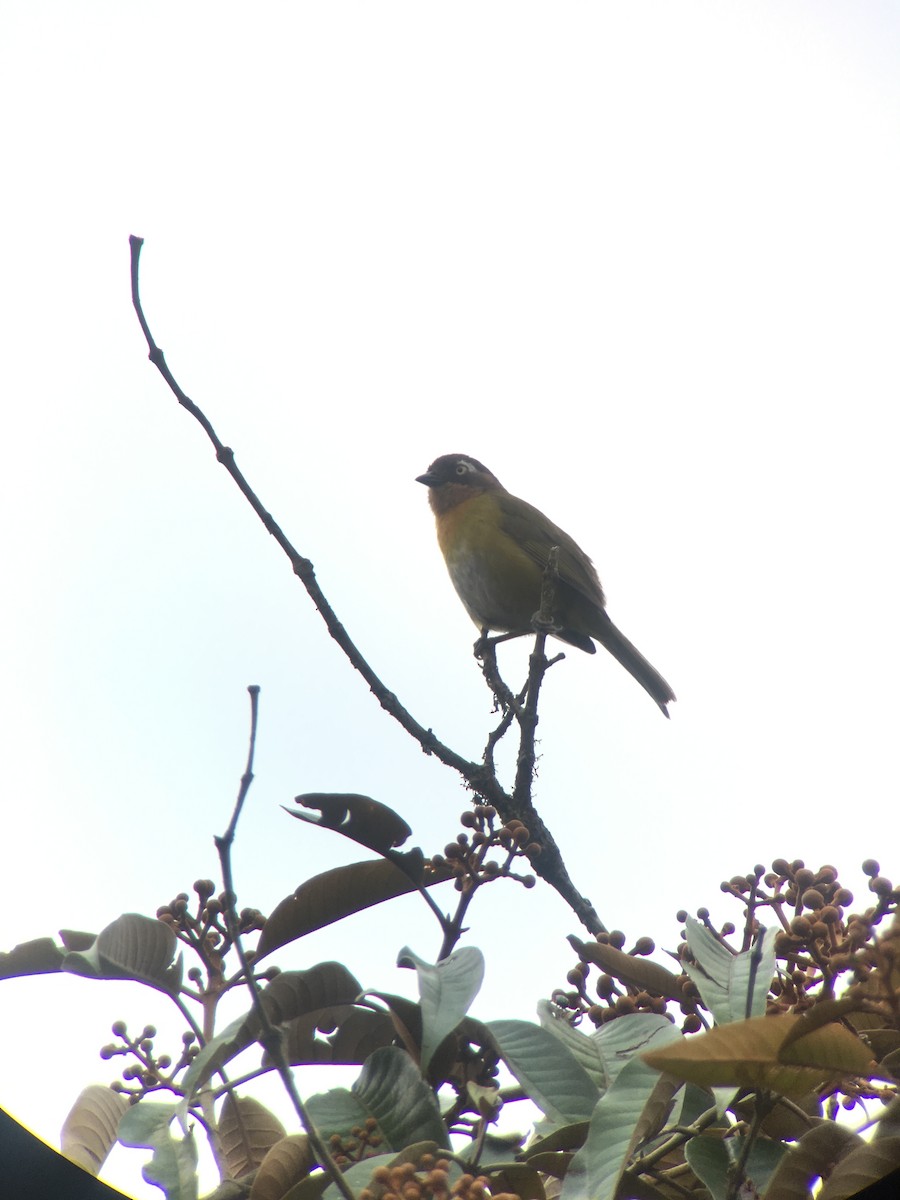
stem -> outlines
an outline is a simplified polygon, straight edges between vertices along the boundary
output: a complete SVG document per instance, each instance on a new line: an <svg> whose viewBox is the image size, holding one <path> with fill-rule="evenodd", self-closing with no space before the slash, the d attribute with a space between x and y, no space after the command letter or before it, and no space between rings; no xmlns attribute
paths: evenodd
<svg viewBox="0 0 900 1200"><path fill-rule="evenodd" d="M329 1174L344 1200L355 1200L354 1194L343 1174L337 1166L313 1123L296 1087L295 1081L284 1051L282 1033L272 1023L262 999L260 986L254 975L241 939L236 910L236 902L231 865L231 850L239 818L253 779L253 764L258 721L258 706L259 686L248 687L251 700L251 729L247 763L230 823L224 835L214 838L222 867L224 891L227 901L225 912L226 925L245 975L255 1014L260 1024L259 1042L272 1058L300 1122L306 1133L319 1163Z"/></svg>

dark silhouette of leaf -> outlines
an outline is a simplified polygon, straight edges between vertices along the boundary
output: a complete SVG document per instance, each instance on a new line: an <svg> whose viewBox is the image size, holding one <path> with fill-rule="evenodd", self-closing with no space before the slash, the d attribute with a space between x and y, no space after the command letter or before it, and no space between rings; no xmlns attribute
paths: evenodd
<svg viewBox="0 0 900 1200"><path fill-rule="evenodd" d="M326 961L305 970L280 972L261 992L261 999L272 1024L282 1024L301 1016L338 1005L352 1004L362 992L361 985L343 964L333 961Z"/></svg>
<svg viewBox="0 0 900 1200"><path fill-rule="evenodd" d="M285 1038L284 1050L291 1065L321 1064L340 1065L362 1065L375 1049L391 1044L395 1036L393 1021L389 1015L351 1006L324 1009L296 1018L283 1027ZM267 1054L263 1058L263 1066L272 1065Z"/></svg>
<svg viewBox="0 0 900 1200"><path fill-rule="evenodd" d="M766 1192L767 1200L793 1200L810 1195L810 1186L814 1180L829 1173L833 1166L853 1149L864 1144L862 1139L851 1130L835 1121L822 1120L800 1137L796 1144L780 1162L770 1182Z"/></svg>
<svg viewBox="0 0 900 1200"><path fill-rule="evenodd" d="M420 1004L403 996L382 992L371 991L365 994L380 1000L387 1006L396 1034L413 1060L419 1063L421 1052L422 1030L422 1016Z"/></svg>
<svg viewBox="0 0 900 1200"><path fill-rule="evenodd" d="M0 952L0 978L11 978L46 973L51 973L61 970L65 952L50 938L39 938L18 945L8 952Z"/></svg>
<svg viewBox="0 0 900 1200"><path fill-rule="evenodd" d="M285 809L291 816L338 832L355 842L382 854L403 844L411 834L411 828L398 814L385 805L367 796L355 794L308 793L295 797L295 802L308 809L318 810L318 815Z"/></svg>
<svg viewBox="0 0 900 1200"><path fill-rule="evenodd" d="M436 872L424 859L421 850L416 849L404 854L393 854L390 861L382 860L359 862L335 868L316 876L302 884L295 892L277 905L263 927L257 947L257 960L296 939L348 916L414 890L419 886L431 886L449 877L446 873Z"/></svg>

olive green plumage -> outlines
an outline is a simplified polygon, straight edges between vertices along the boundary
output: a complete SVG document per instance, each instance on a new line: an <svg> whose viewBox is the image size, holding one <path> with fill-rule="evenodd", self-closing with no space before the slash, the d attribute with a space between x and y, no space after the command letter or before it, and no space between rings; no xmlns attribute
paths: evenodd
<svg viewBox="0 0 900 1200"><path fill-rule="evenodd" d="M543 573L552 546L558 547L558 578L555 585L554 620L559 627L553 635L587 652L595 653L594 639L599 642L629 671L668 716L667 704L676 698L670 686L611 621L606 612L604 592L592 562L573 539L531 504L510 494L485 466L469 456L455 454L440 456L418 480L429 487L429 501L435 514L439 543L453 583L469 615L479 629L516 633L529 631L540 604Z"/></svg>

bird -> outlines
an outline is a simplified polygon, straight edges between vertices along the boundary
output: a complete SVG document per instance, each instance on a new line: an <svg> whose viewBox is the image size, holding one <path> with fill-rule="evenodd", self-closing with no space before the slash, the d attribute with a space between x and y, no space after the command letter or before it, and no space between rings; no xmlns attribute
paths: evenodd
<svg viewBox="0 0 900 1200"><path fill-rule="evenodd" d="M488 631L516 635L534 630L533 619L540 608L543 576L552 547L558 547L557 577L554 581L553 636L590 654L596 653L595 641L603 645L649 694L667 718L675 695L670 685L613 623L607 613L605 595L592 561L571 537L533 505L511 494L485 465L469 455L455 453L439 456L416 481L428 487L429 503L435 517L439 544L452 582L468 614L485 638Z"/></svg>

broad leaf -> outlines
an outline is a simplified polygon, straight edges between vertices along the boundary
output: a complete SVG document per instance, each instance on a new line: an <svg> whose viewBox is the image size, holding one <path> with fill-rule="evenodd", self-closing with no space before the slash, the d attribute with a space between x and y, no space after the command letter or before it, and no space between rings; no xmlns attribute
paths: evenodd
<svg viewBox="0 0 900 1200"><path fill-rule="evenodd" d="M522 1085L531 1100L557 1125L566 1125L590 1118L599 1097L599 1090L585 1069L568 1048L554 1035L531 1023L518 1020L497 1020L486 1024L496 1043L498 1050L511 1072Z"/></svg>
<svg viewBox="0 0 900 1200"><path fill-rule="evenodd" d="M422 1079L410 1056L398 1047L385 1047L375 1051L350 1089L336 1089L310 1097L306 1106L315 1125L326 1138L334 1134L349 1136L354 1126L362 1126L370 1117L376 1121L385 1147L396 1151L413 1142L431 1140L443 1146L448 1146L447 1135L433 1090Z"/></svg>
<svg viewBox="0 0 900 1200"><path fill-rule="evenodd" d="M412 966L417 973L423 1029L421 1052L421 1071L425 1074L435 1052L447 1036L457 1028L479 990L484 977L484 960L480 951L473 947L464 947L433 965L418 957L407 946L398 955L398 967Z"/></svg>
<svg viewBox="0 0 900 1200"><path fill-rule="evenodd" d="M445 881L449 876L447 872L437 870L425 861L421 851L417 849L404 854L393 854L390 862L386 859L353 863L329 870L303 883L293 894L280 902L265 923L257 945L257 960L288 943L355 913L416 890L418 886L430 886Z"/></svg>
<svg viewBox="0 0 900 1200"><path fill-rule="evenodd" d="M64 951L50 938L43 937L19 944L10 951L0 953L0 979L18 977L59 971L66 956Z"/></svg>
<svg viewBox="0 0 900 1200"><path fill-rule="evenodd" d="M661 1078L638 1057L632 1057L620 1071L606 1093L596 1104L585 1144L572 1159L562 1187L562 1200L612 1200L631 1153L645 1136L658 1124L661 1105L671 1099L671 1081ZM654 1041L681 1040L680 1032L667 1021L667 1030L660 1029L653 1035Z"/></svg>
<svg viewBox="0 0 900 1200"><path fill-rule="evenodd" d="M784 1046L788 1035L801 1018L793 1015L754 1018L719 1026L642 1056L648 1065L703 1086L766 1088L785 1096L803 1096L823 1085L837 1083L847 1077L868 1076L874 1071L875 1063L868 1048L846 1028L835 1024L816 1030Z"/></svg>
<svg viewBox="0 0 900 1200"><path fill-rule="evenodd" d="M298 1017L283 1026L285 1053L291 1065L362 1065L377 1048L391 1044L394 1039L394 1023L389 1015L367 1009L348 1006L337 1006ZM262 1058L263 1067L275 1065L267 1051Z"/></svg>
<svg viewBox="0 0 900 1200"><path fill-rule="evenodd" d="M183 1098L177 1107L179 1118L187 1129L187 1110L200 1088L211 1078L213 1074L244 1049L249 1043L246 1034L247 1025L250 1014L246 1014L230 1023L222 1032L206 1043L193 1059L181 1080Z"/></svg>
<svg viewBox="0 0 900 1200"><path fill-rule="evenodd" d="M684 969L698 988L703 1001L719 1025L764 1014L770 986L775 973L775 928L768 929L757 944L748 951L733 954L703 925L692 917L686 920L687 945L695 962L683 961Z"/></svg>
<svg viewBox="0 0 900 1200"><path fill-rule="evenodd" d="M271 1149L285 1138L286 1132L280 1121L262 1104L254 1098L248 1096L235 1098L229 1093L224 1102L219 1119L219 1138L231 1178L240 1178L259 1167Z"/></svg>
<svg viewBox="0 0 900 1200"><path fill-rule="evenodd" d="M367 796L355 794L308 793L295 797L295 803L319 813L287 811L294 817L338 832L355 842L383 854L403 844L412 833L408 824L393 810Z"/></svg>
<svg viewBox="0 0 900 1200"><path fill-rule="evenodd" d="M784 1156L773 1176L766 1194L766 1200L795 1200L809 1196L811 1184L821 1176L827 1174L831 1167L854 1148L865 1144L861 1137L845 1126L831 1120L823 1120L798 1138L797 1145Z"/></svg>
<svg viewBox="0 0 900 1200"><path fill-rule="evenodd" d="M693 1171L710 1192L714 1200L728 1200L732 1167L740 1158L744 1142L742 1137L723 1138L710 1135L701 1135L690 1139L685 1147L686 1158ZM760 1196L766 1195L769 1183L775 1171L788 1149L785 1145L757 1136L750 1149L745 1164L744 1179L750 1190L748 1194Z"/></svg>
<svg viewBox="0 0 900 1200"><path fill-rule="evenodd" d="M108 1087L100 1085L90 1085L82 1091L69 1113L63 1125L61 1137L61 1150L63 1155L93 1175L97 1175L117 1139L117 1133L120 1120L130 1103L126 1097Z"/></svg>
<svg viewBox="0 0 900 1200"><path fill-rule="evenodd" d="M661 1014L643 1013L626 1014L607 1023L590 1035L590 1040L597 1048L608 1080L612 1082L621 1070L635 1055L643 1053L653 1045L661 1045L679 1038L672 1036L673 1024Z"/></svg>
<svg viewBox="0 0 900 1200"><path fill-rule="evenodd" d="M85 951L71 951L62 964L62 970L94 978L111 979L130 979L145 983L174 996L179 990L182 974L182 955L176 956L177 940L171 928L164 922L138 914L131 913L122 915L101 931L93 945Z"/></svg>
<svg viewBox="0 0 900 1200"><path fill-rule="evenodd" d="M262 1161L251 1188L249 1200L280 1200L291 1187L307 1176L315 1164L315 1159L310 1149L307 1134L294 1134L284 1138L273 1146Z"/></svg>
<svg viewBox="0 0 900 1200"><path fill-rule="evenodd" d="M153 1158L143 1168L142 1173L146 1181L156 1185L164 1192L168 1200L197 1200L197 1150L192 1132L179 1140L172 1136L169 1127L175 1111L174 1106L154 1103L144 1100L128 1109L119 1123L119 1141L126 1146L153 1149Z"/></svg>
<svg viewBox="0 0 900 1200"><path fill-rule="evenodd" d="M832 1172L819 1193L817 1200L848 1200L870 1185L879 1182L900 1166L900 1135L876 1140L857 1147L844 1157Z"/></svg>
<svg viewBox="0 0 900 1200"><path fill-rule="evenodd" d="M570 1024L564 1011L548 1001L542 999L537 1006L538 1018L542 1027L565 1044L587 1073L597 1088L602 1092L607 1086L609 1081L600 1051L592 1036L581 1031Z"/></svg>

